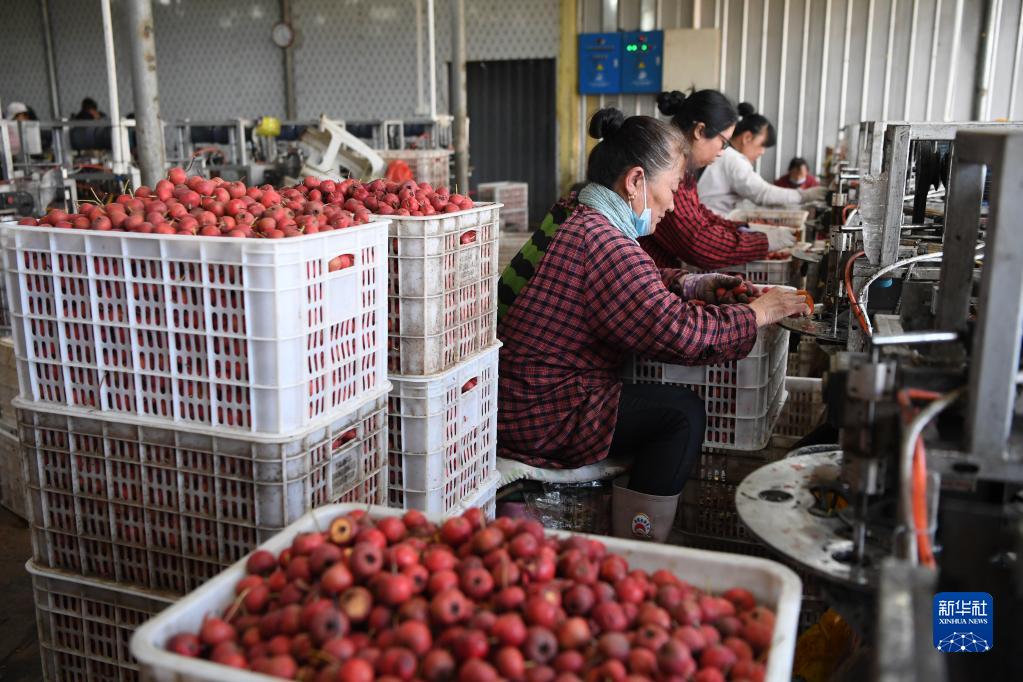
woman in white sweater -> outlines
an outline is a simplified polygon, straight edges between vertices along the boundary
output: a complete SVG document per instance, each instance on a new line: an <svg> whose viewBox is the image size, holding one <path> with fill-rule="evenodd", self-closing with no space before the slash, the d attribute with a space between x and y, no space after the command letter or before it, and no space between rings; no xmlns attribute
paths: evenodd
<svg viewBox="0 0 1023 682"><path fill-rule="evenodd" d="M755 170L753 165L776 141L774 127L767 118L757 113L754 107L747 103L741 103L738 107L740 119L730 139L730 144L721 157L706 169L698 183L699 197L704 204L716 213L725 216L744 201L757 206L786 206L825 200L827 190L822 187L807 189L788 189L776 186L761 177Z"/></svg>

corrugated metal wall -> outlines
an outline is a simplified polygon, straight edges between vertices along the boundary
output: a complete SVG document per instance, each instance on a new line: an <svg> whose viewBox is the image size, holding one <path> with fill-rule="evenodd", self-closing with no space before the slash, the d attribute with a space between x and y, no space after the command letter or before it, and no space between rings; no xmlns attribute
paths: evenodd
<svg viewBox="0 0 1023 682"><path fill-rule="evenodd" d="M472 169L471 184L474 190L480 183L509 180L529 183L529 214L533 223L539 222L557 198L555 158L556 154L554 97L555 93L555 61L550 59L469 62L467 69L468 113L470 119L470 162Z"/></svg>
<svg viewBox="0 0 1023 682"><path fill-rule="evenodd" d="M791 156L800 155L819 167L825 146L835 143L841 126L869 119L970 120L984 5L981 0L579 0L577 30L584 32L604 31L606 26L619 29L717 27L722 31L722 72L719 88L735 101L749 101L777 124L779 145L765 154L759 170L770 179L783 172ZM986 118L1012 117L1021 107L1018 81L1022 0L994 0L999 16L991 95ZM626 113L657 114L653 96L604 97L603 104L620 105ZM602 105L601 97L587 97L580 106L587 116ZM583 150L587 143L584 124L578 143ZM642 26L644 18L653 25Z"/></svg>

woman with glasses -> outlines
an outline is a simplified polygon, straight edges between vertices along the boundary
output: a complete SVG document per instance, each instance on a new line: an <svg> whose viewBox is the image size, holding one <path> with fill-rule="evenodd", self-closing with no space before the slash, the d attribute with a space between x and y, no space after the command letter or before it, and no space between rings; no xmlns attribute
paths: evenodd
<svg viewBox="0 0 1023 682"><path fill-rule="evenodd" d="M821 187L811 188L789 189L773 185L758 174L753 165L776 141L774 126L750 104L744 102L738 106L739 120L731 136L729 148L723 154L721 160L706 171L700 179L698 185L699 196L706 206L719 215L726 215L734 209L745 205L762 206L786 206L825 200L827 190Z"/></svg>
<svg viewBox="0 0 1023 682"><path fill-rule="evenodd" d="M725 95L715 90L705 89L686 94L676 91L660 93L657 102L661 113L672 117L672 123L682 131L689 144L687 170L675 195L674 210L665 216L654 235L642 241L643 247L661 267L667 267L680 258L686 263L705 269L716 269L765 258L769 252L781 251L794 245L796 240L790 229L769 226L745 225L719 216L702 203L697 188L698 171L709 166L713 168L731 151L730 144L739 116L735 108Z"/></svg>

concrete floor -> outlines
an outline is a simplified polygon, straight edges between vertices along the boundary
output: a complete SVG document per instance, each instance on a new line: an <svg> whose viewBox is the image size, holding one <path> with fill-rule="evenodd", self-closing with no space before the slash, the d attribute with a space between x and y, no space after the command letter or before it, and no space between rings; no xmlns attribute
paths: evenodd
<svg viewBox="0 0 1023 682"><path fill-rule="evenodd" d="M4 682L36 682L42 678L31 579L25 569L25 563L32 553L28 524L4 508L0 508L0 679Z"/></svg>

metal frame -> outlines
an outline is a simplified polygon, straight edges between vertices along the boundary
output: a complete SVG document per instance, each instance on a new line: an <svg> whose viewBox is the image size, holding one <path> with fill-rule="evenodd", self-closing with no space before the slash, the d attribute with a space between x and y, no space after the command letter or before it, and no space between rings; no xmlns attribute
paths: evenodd
<svg viewBox="0 0 1023 682"><path fill-rule="evenodd" d="M957 206L946 229L947 237L961 244L976 234L981 206L976 193L977 179L983 177L985 166L992 177L986 235L985 263L982 269L977 327L972 346L969 380L969 399L966 405L966 432L965 449L972 457L1001 470L1006 464L1023 465L1023 453L1010 453L1007 447L1013 419L1023 323L1023 298L1003 293L1023 291L1023 240L1018 221L1018 192L1023 183L1023 135L1019 131L1009 132L970 130L956 134L956 162L952 170L952 187L961 182L973 191L959 193L951 199ZM946 249L942 269L961 278L965 268L972 270L972 249ZM961 302L962 294L950 282L939 291L939 304L947 316L966 315Z"/></svg>
<svg viewBox="0 0 1023 682"><path fill-rule="evenodd" d="M959 132L982 131L1023 132L1023 123L990 123L980 122L958 123L915 123L874 121L861 124L860 154L867 154L859 158L859 166L863 172L873 174L885 171L889 174L884 198L881 251L877 265L885 266L897 261L903 223L903 211L906 178L909 167L911 146L912 142L921 140L948 141L955 140ZM879 137L883 132L883 150L879 166L877 151ZM957 144L956 153L960 150Z"/></svg>

